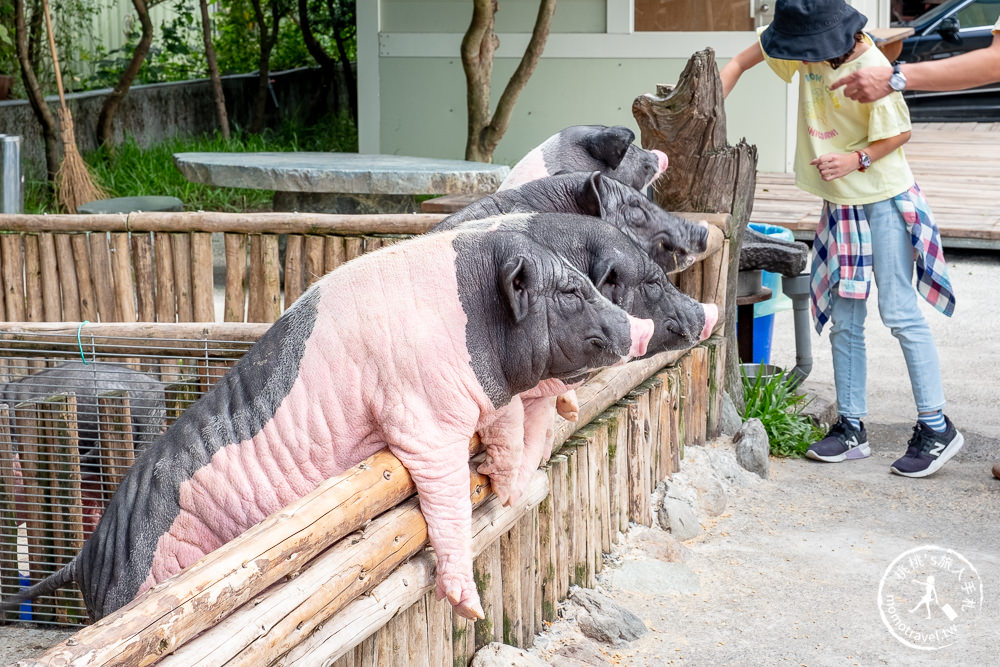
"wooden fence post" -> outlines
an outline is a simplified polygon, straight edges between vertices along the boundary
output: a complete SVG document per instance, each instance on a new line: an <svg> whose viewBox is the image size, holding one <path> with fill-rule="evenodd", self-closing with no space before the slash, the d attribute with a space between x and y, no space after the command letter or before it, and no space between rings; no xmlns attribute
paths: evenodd
<svg viewBox="0 0 1000 667"><path fill-rule="evenodd" d="M655 190L657 203L667 211L728 212L731 216L726 235L729 241L729 259L725 302L728 306L719 315L727 321L727 369L726 386L738 408L742 407L743 396L735 334L735 297L740 250L744 231L752 209L756 177L757 150L743 140L735 147L728 145L723 93L713 49L707 48L692 55L675 85L658 85L655 94L644 94L634 100L632 110L641 132L641 140L643 148L663 150L671 159L670 169L658 180Z"/></svg>

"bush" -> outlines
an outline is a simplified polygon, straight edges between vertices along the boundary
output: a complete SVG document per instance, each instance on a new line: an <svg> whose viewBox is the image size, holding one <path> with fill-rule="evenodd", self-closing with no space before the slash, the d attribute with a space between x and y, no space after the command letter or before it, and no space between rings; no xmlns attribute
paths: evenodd
<svg viewBox="0 0 1000 667"><path fill-rule="evenodd" d="M800 412L809 404L805 396L796 392L795 378L784 371L772 376L760 374L750 379L741 367L745 403L744 420L757 417L762 423L769 438L771 455L787 457L802 457L809 445L825 435L821 427L814 425L811 419Z"/></svg>

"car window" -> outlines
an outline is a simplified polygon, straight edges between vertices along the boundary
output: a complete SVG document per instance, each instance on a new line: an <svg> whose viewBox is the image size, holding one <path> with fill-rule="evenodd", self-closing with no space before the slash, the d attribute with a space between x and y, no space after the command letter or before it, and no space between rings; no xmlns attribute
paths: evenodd
<svg viewBox="0 0 1000 667"><path fill-rule="evenodd" d="M978 0L957 11L955 15L958 19L961 29L967 29L981 27L992 27L1000 17L1000 0Z"/></svg>

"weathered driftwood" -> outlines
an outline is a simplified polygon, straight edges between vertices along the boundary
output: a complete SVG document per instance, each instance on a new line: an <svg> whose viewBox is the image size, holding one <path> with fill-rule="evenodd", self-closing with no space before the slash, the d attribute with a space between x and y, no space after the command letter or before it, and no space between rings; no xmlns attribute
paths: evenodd
<svg viewBox="0 0 1000 667"><path fill-rule="evenodd" d="M633 114L640 128L643 147L660 149L670 156L671 167L655 186L656 201L666 210L731 213L730 227L726 230L729 241L726 299L727 309L719 314L730 322L735 322L735 295L740 245L752 208L756 176L757 150L743 140L735 147L728 145L722 89L713 50L708 48L692 56L675 86L657 86L656 94L638 96L633 103ZM728 325L728 350L726 387L740 408L743 396L734 326Z"/></svg>
<svg viewBox="0 0 1000 667"><path fill-rule="evenodd" d="M284 213L238 213L194 211L188 212L139 212L127 214L74 215L0 214L0 229L21 232L61 232L104 231L117 232L138 231L161 232L223 232L249 234L279 234L286 233L309 234L420 234L429 230L446 216L438 214L384 214L350 215L290 212Z"/></svg>

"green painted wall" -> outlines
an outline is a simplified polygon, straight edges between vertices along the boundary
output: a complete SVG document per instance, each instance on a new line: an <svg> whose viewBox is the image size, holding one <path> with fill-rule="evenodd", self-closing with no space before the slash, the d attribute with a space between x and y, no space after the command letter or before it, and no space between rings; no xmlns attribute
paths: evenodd
<svg viewBox="0 0 1000 667"><path fill-rule="evenodd" d="M655 84L675 82L686 63L686 59L573 59L543 58L517 102L509 129L494 156L495 163L514 164L530 149L566 125L593 123L630 126L638 134L638 128L631 114L632 101L640 94L655 91ZM459 57L451 58L380 58L381 151L386 153L462 159L466 135L465 82ZM744 137L758 148L758 169L765 171L785 171L786 135L785 122L789 87L762 65L745 74L727 101L727 128L731 145ZM495 61L493 103L518 61L508 58Z"/></svg>
<svg viewBox="0 0 1000 667"><path fill-rule="evenodd" d="M468 0L382 0L382 32L435 33L464 33L472 17L472 2ZM590 32L604 32L606 25L606 0L564 0L558 4L553 20L552 31L559 33ZM496 19L495 30L499 33L531 33L538 10L538 0L502 0Z"/></svg>

